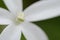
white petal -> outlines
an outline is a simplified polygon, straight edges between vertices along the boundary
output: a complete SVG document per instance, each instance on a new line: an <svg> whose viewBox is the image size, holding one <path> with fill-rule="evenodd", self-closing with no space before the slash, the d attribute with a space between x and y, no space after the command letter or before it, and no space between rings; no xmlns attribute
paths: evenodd
<svg viewBox="0 0 60 40"><path fill-rule="evenodd" d="M20 12L22 11L22 0L3 0L7 6L10 11L14 13L17 13L17 11Z"/></svg>
<svg viewBox="0 0 60 40"><path fill-rule="evenodd" d="M4 18L0 18L0 25L7 25L12 23L12 21L8 19Z"/></svg>
<svg viewBox="0 0 60 40"><path fill-rule="evenodd" d="M29 7L24 11L26 19L24 20L31 21L38 21L47 19L55 17L60 15L60 0L56 0L54 1L41 1L43 2L40 1L34 4Z"/></svg>
<svg viewBox="0 0 60 40"><path fill-rule="evenodd" d="M12 25L7 26L1 34L0 36L0 40L20 40L21 35L21 31L20 27L15 26L17 25L12 24Z"/></svg>
<svg viewBox="0 0 60 40"><path fill-rule="evenodd" d="M2 17L10 19L11 19L15 18L13 16L13 14L6 10L2 8L0 8L0 19Z"/></svg>
<svg viewBox="0 0 60 40"><path fill-rule="evenodd" d="M42 29L35 25L31 23L26 22L21 25L22 27L22 31L27 40L48 40L48 38L44 31Z"/></svg>

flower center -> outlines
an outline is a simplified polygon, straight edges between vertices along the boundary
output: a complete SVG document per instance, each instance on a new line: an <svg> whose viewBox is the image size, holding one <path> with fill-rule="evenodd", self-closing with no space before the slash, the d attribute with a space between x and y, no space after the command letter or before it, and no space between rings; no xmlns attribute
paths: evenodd
<svg viewBox="0 0 60 40"><path fill-rule="evenodd" d="M24 13L19 13L16 19L17 22L19 23L24 22Z"/></svg>

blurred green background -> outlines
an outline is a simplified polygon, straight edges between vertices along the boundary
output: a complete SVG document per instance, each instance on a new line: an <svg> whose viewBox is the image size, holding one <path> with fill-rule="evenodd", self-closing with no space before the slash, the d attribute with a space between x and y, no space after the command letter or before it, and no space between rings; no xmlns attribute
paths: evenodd
<svg viewBox="0 0 60 40"><path fill-rule="evenodd" d="M49 38L49 40L60 40L60 16L50 19L42 21L34 22L33 23L37 25L43 29L45 31ZM39 1L37 0L23 0L23 10L29 6L33 3ZM5 5L2 0L0 0L0 7L4 8L8 10L6 6ZM6 26L7 25L0 25L0 34L2 31ZM23 34L22 35L21 40L26 40Z"/></svg>

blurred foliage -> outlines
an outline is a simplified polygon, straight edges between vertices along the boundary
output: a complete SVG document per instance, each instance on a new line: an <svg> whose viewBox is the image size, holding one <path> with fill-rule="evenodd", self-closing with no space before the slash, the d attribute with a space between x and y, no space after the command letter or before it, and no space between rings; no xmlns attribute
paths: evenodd
<svg viewBox="0 0 60 40"><path fill-rule="evenodd" d="M27 40L22 32L21 36L21 40Z"/></svg>
<svg viewBox="0 0 60 40"><path fill-rule="evenodd" d="M0 25L0 34L3 30L3 29L8 25Z"/></svg>
<svg viewBox="0 0 60 40"><path fill-rule="evenodd" d="M48 35L49 39L50 40L60 40L60 16L50 19L41 21L36 22L32 22L42 28L46 33ZM23 0L23 10L29 6L33 3L39 0ZM7 9L7 8L4 4L2 0L0 0L0 7ZM0 26L0 34L2 31L6 26L5 24L5 26L1 25ZM22 35L21 40L25 40L25 38L23 34Z"/></svg>
<svg viewBox="0 0 60 40"><path fill-rule="evenodd" d="M2 8L7 9L7 8L4 3L3 0L0 0L0 8Z"/></svg>
<svg viewBox="0 0 60 40"><path fill-rule="evenodd" d="M60 40L60 17L55 17L57 18L54 18L42 21L34 22L32 22L39 26L45 31L48 36L50 40Z"/></svg>
<svg viewBox="0 0 60 40"><path fill-rule="evenodd" d="M23 0L23 10L28 7L32 4L38 1L39 0Z"/></svg>

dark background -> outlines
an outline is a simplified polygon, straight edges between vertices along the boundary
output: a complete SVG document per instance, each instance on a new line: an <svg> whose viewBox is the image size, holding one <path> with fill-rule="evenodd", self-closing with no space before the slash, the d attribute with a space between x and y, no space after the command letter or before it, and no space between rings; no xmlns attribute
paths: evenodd
<svg viewBox="0 0 60 40"><path fill-rule="evenodd" d="M43 29L45 31L49 38L49 40L60 40L60 16L50 19L42 21L34 22L33 23L37 25ZM37 0L23 0L23 10L29 6L33 3L39 1ZM6 6L4 4L2 0L0 0L0 7L4 8L8 10ZM0 33L1 33L3 29L4 29L6 25L0 25ZM20 40L25 40L22 34L22 39Z"/></svg>

